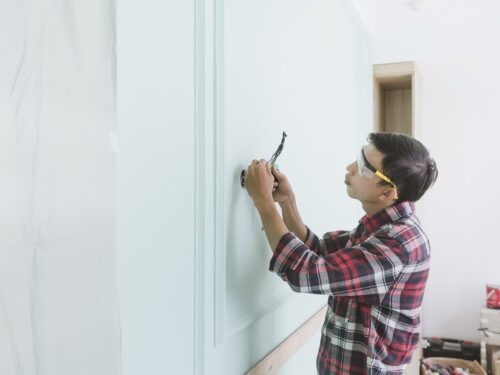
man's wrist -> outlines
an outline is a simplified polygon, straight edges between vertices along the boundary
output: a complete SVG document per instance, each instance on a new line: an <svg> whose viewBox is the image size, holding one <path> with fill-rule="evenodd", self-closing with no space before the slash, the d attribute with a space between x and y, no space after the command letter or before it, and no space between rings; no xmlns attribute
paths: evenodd
<svg viewBox="0 0 500 375"><path fill-rule="evenodd" d="M287 199L282 202L279 203L280 207L283 209L288 207L292 207L293 206L295 202L295 198L294 194L291 194L291 195L287 197Z"/></svg>
<svg viewBox="0 0 500 375"><path fill-rule="evenodd" d="M272 198L268 199L263 199L256 201L254 201L254 204L257 209L259 212L263 211L267 211L271 208L275 209L275 204Z"/></svg>

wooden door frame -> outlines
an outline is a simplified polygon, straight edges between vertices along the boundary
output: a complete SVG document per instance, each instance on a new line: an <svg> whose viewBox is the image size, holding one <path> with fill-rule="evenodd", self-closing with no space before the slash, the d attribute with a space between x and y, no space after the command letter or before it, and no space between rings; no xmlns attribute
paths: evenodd
<svg viewBox="0 0 500 375"><path fill-rule="evenodd" d="M373 124L374 131L381 131L381 114L380 107L382 99L381 96L381 92L384 86L391 85L395 86L409 83L411 88L412 100L412 110L411 135L415 137L415 131L417 123L417 118L418 108L417 108L419 89L419 79L414 62L409 61L407 62L402 62L382 64L373 64L373 99L374 103L373 108Z"/></svg>

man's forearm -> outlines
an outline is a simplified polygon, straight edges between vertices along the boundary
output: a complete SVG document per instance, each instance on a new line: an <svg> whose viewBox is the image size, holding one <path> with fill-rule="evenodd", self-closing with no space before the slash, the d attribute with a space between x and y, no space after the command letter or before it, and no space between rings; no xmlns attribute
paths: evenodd
<svg viewBox="0 0 500 375"><path fill-rule="evenodd" d="M285 224L276 207L274 202L271 199L270 201L254 203L257 209L261 218L262 224L272 251L274 253L279 241L289 230Z"/></svg>
<svg viewBox="0 0 500 375"><path fill-rule="evenodd" d="M300 216L294 195L288 201L284 203L280 203L283 219L285 223L289 230L293 232L300 240L305 241L307 230Z"/></svg>

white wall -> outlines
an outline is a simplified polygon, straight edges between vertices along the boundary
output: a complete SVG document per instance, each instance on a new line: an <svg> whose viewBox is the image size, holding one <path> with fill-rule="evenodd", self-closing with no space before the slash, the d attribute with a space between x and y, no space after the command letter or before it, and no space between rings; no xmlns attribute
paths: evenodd
<svg viewBox="0 0 500 375"><path fill-rule="evenodd" d="M194 299L193 295L194 233L194 152L194 2L166 1L149 1L137 2L124 0L117 3L117 56L118 64L117 101L118 129L120 148L117 160L117 264L122 334L122 362L124 375L143 374L193 374Z"/></svg>
<svg viewBox="0 0 500 375"><path fill-rule="evenodd" d="M500 283L500 246L497 242L500 175L497 170L500 159L498 148L500 109L500 44L498 40L500 33L500 5L496 2L483 0L466 7L466 2L434 1L426 2L418 13L400 11L400 22L397 12L381 22L380 13L373 16L378 22L373 33L374 64L404 61L415 61L422 81L420 125L416 130L417 137L427 146L437 162L440 175L436 184L422 200L419 215L430 238L432 247L432 258L430 278L427 286L424 309L424 334L478 340L479 310L485 301L485 283Z"/></svg>
<svg viewBox="0 0 500 375"><path fill-rule="evenodd" d="M369 131L371 123L371 38L346 0L321 0L312 5L300 1L250 2L242 0L178 2L149 1L140 3L125 0L117 3L118 117L119 150L117 189L117 260L122 336L123 375L146 374L241 374L252 367L327 302L327 297L294 293L279 277L268 270L271 254L256 211L248 195L239 185L239 174L254 158L269 157L285 129L288 134L284 156L280 157L280 167L294 182L304 219L321 234L335 226L353 228L361 214L361 207L346 196L343 182L346 164L350 162ZM289 375L314 372L319 339L319 332L280 373ZM318 175L317 170L333 172Z"/></svg>
<svg viewBox="0 0 500 375"><path fill-rule="evenodd" d="M0 5L0 307L0 375L115 375L119 373L119 333L115 265L115 152L109 143L115 128L115 63L114 2L110 0L70 1L56 2L49 0L1 0Z"/></svg>

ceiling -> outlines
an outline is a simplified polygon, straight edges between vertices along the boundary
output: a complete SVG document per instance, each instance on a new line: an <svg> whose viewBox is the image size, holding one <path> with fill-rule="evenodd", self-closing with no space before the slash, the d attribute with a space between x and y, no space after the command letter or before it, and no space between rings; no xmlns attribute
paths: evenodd
<svg viewBox="0 0 500 375"><path fill-rule="evenodd" d="M496 28L500 23L498 16L500 12L500 2L495 0L476 0L472 2L468 0L350 0L372 32L395 29L406 28L418 29L423 28L453 29L458 28Z"/></svg>

